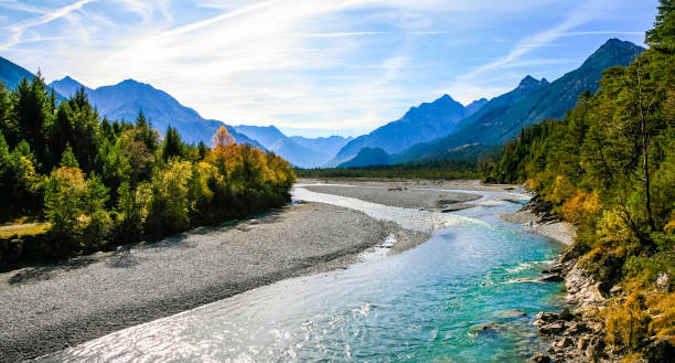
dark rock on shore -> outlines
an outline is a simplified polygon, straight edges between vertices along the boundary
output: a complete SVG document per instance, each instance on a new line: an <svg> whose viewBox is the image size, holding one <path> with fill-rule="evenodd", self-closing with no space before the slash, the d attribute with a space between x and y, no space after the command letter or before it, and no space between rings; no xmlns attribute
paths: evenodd
<svg viewBox="0 0 675 363"><path fill-rule="evenodd" d="M538 281L549 282L560 282L564 281L564 278L562 276L555 274L551 275L550 275L542 277L537 279Z"/></svg>
<svg viewBox="0 0 675 363"><path fill-rule="evenodd" d="M550 356L543 354L539 354L529 360L529 362L534 363L550 363L554 361L550 358Z"/></svg>
<svg viewBox="0 0 675 363"><path fill-rule="evenodd" d="M652 342L647 346L644 352L644 355L648 362L664 362L671 361L675 360L675 347L672 343L675 337L670 336L666 336Z"/></svg>

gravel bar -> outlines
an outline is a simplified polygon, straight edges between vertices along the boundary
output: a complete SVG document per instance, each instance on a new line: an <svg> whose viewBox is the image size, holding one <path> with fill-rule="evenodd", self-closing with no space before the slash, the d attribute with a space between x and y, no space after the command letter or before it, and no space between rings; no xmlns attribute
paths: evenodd
<svg viewBox="0 0 675 363"><path fill-rule="evenodd" d="M0 362L15 362L58 351L118 330L190 309L286 278L344 267L357 261L359 253L382 242L393 233L401 246L413 247L428 240L427 234L405 230L392 223L375 220L360 212L319 203L302 203L283 208L256 219L214 227L204 227L152 244L142 244L112 253L101 253L74 259L60 265L26 268L0 274Z"/></svg>
<svg viewBox="0 0 675 363"><path fill-rule="evenodd" d="M390 206L417 209L423 209L431 211L454 211L472 207L474 206L467 202L480 199L482 195L475 193L469 193L451 192L417 189L395 184L389 185L385 184L381 185L373 184L369 185L361 184L357 186L348 186L315 184L302 187L308 190L320 193L330 194L359 199L365 201Z"/></svg>

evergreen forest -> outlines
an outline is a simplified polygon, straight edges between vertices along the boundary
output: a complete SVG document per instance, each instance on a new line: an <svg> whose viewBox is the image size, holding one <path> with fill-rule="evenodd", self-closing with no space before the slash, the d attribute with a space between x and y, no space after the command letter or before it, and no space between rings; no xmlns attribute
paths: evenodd
<svg viewBox="0 0 675 363"><path fill-rule="evenodd" d="M10 233L4 232L0 239L0 265L4 268L15 262L30 259L54 259L111 248L144 240L152 241L202 225L214 224L255 214L287 203L290 199L289 190L296 179L290 164L276 155L245 144L237 144L224 126L218 130L210 147L201 142L197 145L185 144L175 128L170 127L162 138L141 111L134 123L101 119L82 88L71 98L59 103L54 93L47 88L39 73L33 80L24 79L11 92L0 82L0 223L27 226Z"/></svg>

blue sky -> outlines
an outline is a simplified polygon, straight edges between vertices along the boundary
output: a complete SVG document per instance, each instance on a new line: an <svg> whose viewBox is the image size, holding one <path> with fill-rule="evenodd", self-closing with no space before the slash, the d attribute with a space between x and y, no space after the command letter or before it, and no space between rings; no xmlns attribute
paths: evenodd
<svg viewBox="0 0 675 363"><path fill-rule="evenodd" d="M650 28L656 13L657 0L266 0L200 0L190 1L156 0L66 0L32 1L0 0L0 55L36 72L39 67L48 81L68 75L93 88L133 78L169 92L183 104L195 108L202 116L236 124L275 125L288 133L311 136L361 134L400 117L411 106L436 99L446 93L464 104L481 97L491 98L512 89L527 74L552 80L575 68L609 38L615 37L643 45L644 31Z"/></svg>

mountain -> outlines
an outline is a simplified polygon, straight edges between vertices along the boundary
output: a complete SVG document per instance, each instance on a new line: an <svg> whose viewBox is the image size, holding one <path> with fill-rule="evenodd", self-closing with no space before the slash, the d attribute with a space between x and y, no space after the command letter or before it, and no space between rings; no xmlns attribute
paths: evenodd
<svg viewBox="0 0 675 363"><path fill-rule="evenodd" d="M320 166L331 160L338 152L341 148L354 139L353 137L345 137L333 135L329 137L307 138L299 136L291 136L290 138L296 143L317 153L321 154L320 158L322 161L316 166Z"/></svg>
<svg viewBox="0 0 675 363"><path fill-rule="evenodd" d="M29 71L22 67L0 56L0 80L7 88L11 90L17 87L21 80L25 78L30 81L36 76ZM56 90L55 94L57 102L60 102L66 99Z"/></svg>
<svg viewBox="0 0 675 363"><path fill-rule="evenodd" d="M0 56L0 81L2 81L8 89L13 89L17 87L19 83L23 78L27 78L28 80L32 80L34 76L33 74L24 68Z"/></svg>
<svg viewBox="0 0 675 363"><path fill-rule="evenodd" d="M267 148L273 151L272 146L280 140L288 137L281 132L281 131L274 126L259 126L239 125L234 128L239 132L246 135L251 138L255 139Z"/></svg>
<svg viewBox="0 0 675 363"><path fill-rule="evenodd" d="M129 79L112 86L104 86L93 90L68 76L60 80L52 82L50 86L68 96L72 96L80 87L84 87L90 102L96 107L100 115L112 120L124 120L128 122L134 122L141 110L152 123L152 125L163 136L169 125L177 128L184 142L197 144L200 140L210 145L212 137L218 128L224 124L220 121L203 119L196 111L191 108L184 106L166 92L155 88L148 84L142 83ZM246 143L265 149L261 144L243 134L237 132L233 127L226 125L228 130L238 144Z"/></svg>
<svg viewBox="0 0 675 363"><path fill-rule="evenodd" d="M363 147L380 148L389 153L398 153L413 145L448 135L465 116L467 111L464 106L447 94L431 103L424 103L417 107L413 107L400 119L389 123L368 134L356 138L342 148L328 166L335 166L353 158ZM472 109L479 109L480 102Z"/></svg>
<svg viewBox="0 0 675 363"><path fill-rule="evenodd" d="M599 87L598 83L605 69L617 65L626 66L645 49L630 42L614 39L610 39L590 56L581 66L549 84L545 79L538 81L530 76L525 77L515 90L491 100L477 112L463 120L455 132L441 139L413 146L396 157L396 162L408 162L423 159L453 158L475 156L488 148L505 143L516 137L522 128L549 118L560 119L564 117L566 111L574 107L579 95L586 90L594 93Z"/></svg>
<svg viewBox="0 0 675 363"><path fill-rule="evenodd" d="M379 165L385 165L389 164L390 160L389 156L383 149L379 148L372 148L366 147L361 149L357 155L352 159L339 165L338 168L344 168L363 167Z"/></svg>
<svg viewBox="0 0 675 363"><path fill-rule="evenodd" d="M69 76L67 76L60 80L54 81L49 85L57 92L65 97L69 98L75 95L78 90L85 87L85 93L90 94L93 90L83 85Z"/></svg>
<svg viewBox="0 0 675 363"><path fill-rule="evenodd" d="M481 98L481 99L474 101L470 104L465 107L465 110L464 117L468 117L472 115L478 111L489 102L486 98Z"/></svg>
<svg viewBox="0 0 675 363"><path fill-rule="evenodd" d="M236 131L256 140L263 144L266 148L274 152L287 160L295 166L305 168L312 168L321 166L333 158L339 149L352 139L338 136L333 136L326 138L317 138L311 139L298 136L289 137L284 134L274 126L258 126L240 125L235 127Z"/></svg>

